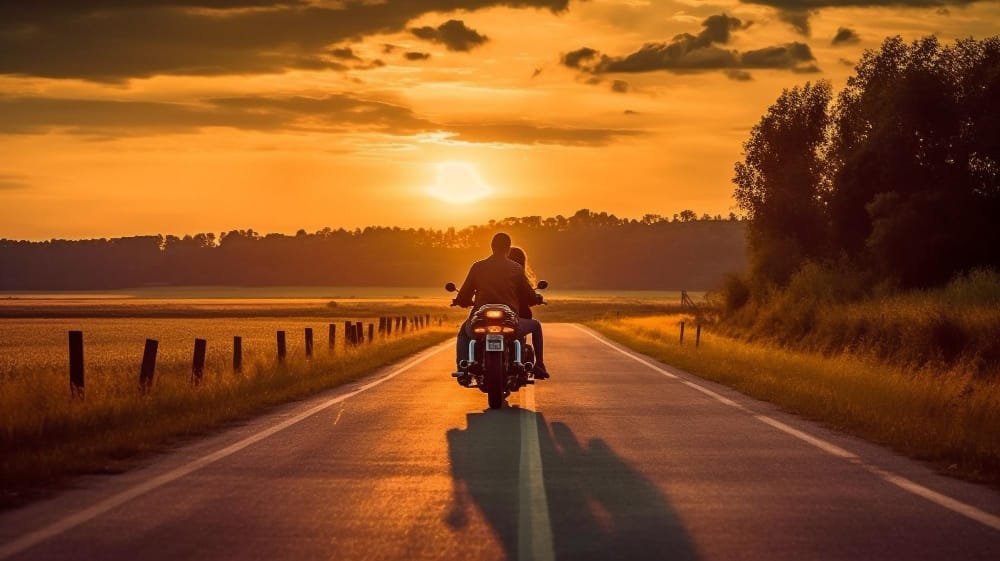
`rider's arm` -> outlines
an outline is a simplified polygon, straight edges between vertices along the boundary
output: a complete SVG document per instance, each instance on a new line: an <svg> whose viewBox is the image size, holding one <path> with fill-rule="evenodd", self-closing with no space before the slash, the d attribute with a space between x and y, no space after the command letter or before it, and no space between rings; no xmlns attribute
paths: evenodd
<svg viewBox="0 0 1000 561"><path fill-rule="evenodd" d="M528 280L526 275L522 272L519 276L517 290L518 299L522 306L533 306L538 304L538 296Z"/></svg>
<svg viewBox="0 0 1000 561"><path fill-rule="evenodd" d="M455 304L464 308L473 305L473 297L477 286L476 273L476 265L474 264L470 269L467 276L454 300Z"/></svg>

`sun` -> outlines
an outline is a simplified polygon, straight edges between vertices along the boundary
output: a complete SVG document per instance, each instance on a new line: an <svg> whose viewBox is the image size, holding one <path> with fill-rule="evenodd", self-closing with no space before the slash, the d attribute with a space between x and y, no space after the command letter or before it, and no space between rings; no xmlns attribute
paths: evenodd
<svg viewBox="0 0 1000 561"><path fill-rule="evenodd" d="M468 204L482 199L492 194L494 190L484 182L474 164L462 161L448 161L436 163L436 182L426 190L434 198L452 204Z"/></svg>

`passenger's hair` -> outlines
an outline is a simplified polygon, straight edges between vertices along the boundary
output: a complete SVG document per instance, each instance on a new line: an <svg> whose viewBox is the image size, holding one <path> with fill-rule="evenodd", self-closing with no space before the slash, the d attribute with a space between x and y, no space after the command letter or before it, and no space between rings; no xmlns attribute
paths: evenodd
<svg viewBox="0 0 1000 561"><path fill-rule="evenodd" d="M492 238L491 245L494 254L507 255L512 243L510 236L507 233L499 232Z"/></svg>
<svg viewBox="0 0 1000 561"><path fill-rule="evenodd" d="M508 259L517 263L523 267L526 275L530 283L534 285L536 281L534 273L526 264L526 254L522 248L518 247L511 247L508 253Z"/></svg>

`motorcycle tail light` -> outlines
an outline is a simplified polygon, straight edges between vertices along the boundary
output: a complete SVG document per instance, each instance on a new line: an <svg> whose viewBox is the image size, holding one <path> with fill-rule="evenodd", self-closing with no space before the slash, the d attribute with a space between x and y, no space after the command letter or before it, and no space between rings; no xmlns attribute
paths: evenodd
<svg viewBox="0 0 1000 561"><path fill-rule="evenodd" d="M514 328L508 327L503 327L502 330L503 333L512 333L516 330Z"/></svg>
<svg viewBox="0 0 1000 561"><path fill-rule="evenodd" d="M478 333L477 334L486 332L486 329L482 327L478 327L473 329L474 333Z"/></svg>
<svg viewBox="0 0 1000 561"><path fill-rule="evenodd" d="M501 333L503 330L503 328L499 326L489 326L486 330L490 333Z"/></svg>
<svg viewBox="0 0 1000 561"><path fill-rule="evenodd" d="M503 317L503 312L500 310L488 310L485 314L487 318L498 319Z"/></svg>

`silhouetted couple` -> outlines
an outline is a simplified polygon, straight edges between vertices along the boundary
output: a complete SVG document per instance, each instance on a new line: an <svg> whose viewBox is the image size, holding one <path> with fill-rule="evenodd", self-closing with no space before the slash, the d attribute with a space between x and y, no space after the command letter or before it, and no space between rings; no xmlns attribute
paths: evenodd
<svg viewBox="0 0 1000 561"><path fill-rule="evenodd" d="M511 247L511 237L504 233L498 233L492 238L491 246L493 254L489 257L473 264L454 301L455 305L477 309L484 304L504 304L519 314L517 337L531 335L536 361L533 371L536 378L544 379L549 377L544 363L542 330L540 322L532 318L531 306L539 304L539 298L527 276L525 252L521 248ZM472 335L468 318L459 331L457 339L456 362L461 360L463 352L467 352Z"/></svg>

